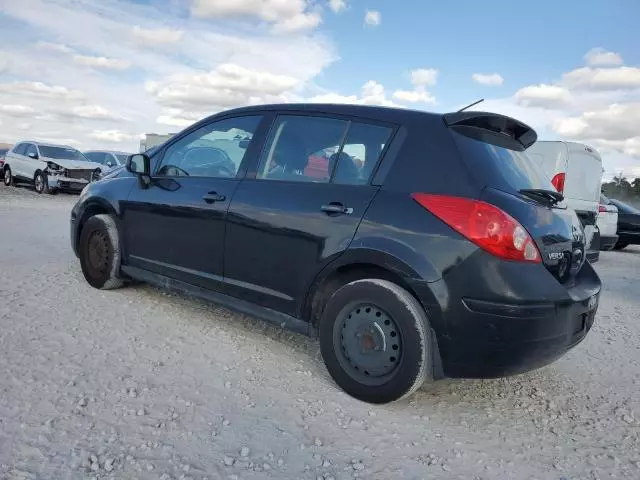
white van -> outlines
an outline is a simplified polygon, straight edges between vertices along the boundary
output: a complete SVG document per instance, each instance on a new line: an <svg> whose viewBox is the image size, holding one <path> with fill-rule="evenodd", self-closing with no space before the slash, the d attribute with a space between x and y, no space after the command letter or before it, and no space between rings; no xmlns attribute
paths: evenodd
<svg viewBox="0 0 640 480"><path fill-rule="evenodd" d="M597 226L603 169L602 160L598 152L590 146L581 143L558 141L538 141L526 150L529 156L538 163L549 177L557 190L564 195L568 207L575 210L584 227L589 247L586 257L593 263L599 259L600 239L600 233Z"/></svg>

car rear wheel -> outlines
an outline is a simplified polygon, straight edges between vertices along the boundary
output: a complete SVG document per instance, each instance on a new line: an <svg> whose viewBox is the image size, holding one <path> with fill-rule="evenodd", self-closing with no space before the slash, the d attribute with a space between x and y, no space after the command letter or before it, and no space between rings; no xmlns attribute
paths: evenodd
<svg viewBox="0 0 640 480"><path fill-rule="evenodd" d="M364 279L351 282L338 289L329 300L320 319L319 331L322 356L330 374L339 386L348 394L363 401L373 403L386 403L401 399L414 393L427 378L431 378L431 332L426 314L420 304L409 292L392 282L379 279Z"/></svg>
<svg viewBox="0 0 640 480"><path fill-rule="evenodd" d="M13 179L11 170L9 166L5 166L4 171L4 175L3 182L5 186L9 186L13 185Z"/></svg>
<svg viewBox="0 0 640 480"><path fill-rule="evenodd" d="M83 274L88 283L95 288L106 290L122 287L123 282L119 275L121 255L118 231L114 218L110 215L100 214L89 218L82 229L79 244L79 255Z"/></svg>

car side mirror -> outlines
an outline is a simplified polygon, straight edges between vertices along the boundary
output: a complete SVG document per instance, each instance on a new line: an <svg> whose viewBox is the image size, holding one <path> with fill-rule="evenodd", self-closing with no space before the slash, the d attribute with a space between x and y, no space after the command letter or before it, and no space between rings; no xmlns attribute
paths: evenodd
<svg viewBox="0 0 640 480"><path fill-rule="evenodd" d="M106 166L111 167L113 166L113 162L111 160L107 160L106 162Z"/></svg>
<svg viewBox="0 0 640 480"><path fill-rule="evenodd" d="M244 149L248 148L249 144L250 144L250 140L244 139L242 140L240 140L238 145L239 145L240 148Z"/></svg>
<svg viewBox="0 0 640 480"><path fill-rule="evenodd" d="M39 158L37 153L31 152L29 154L28 152L28 157L32 158L33 159L37 159Z"/></svg>
<svg viewBox="0 0 640 480"><path fill-rule="evenodd" d="M141 153L142 154L136 154L130 155L127 159L126 166L126 170L137 175L150 176L150 161L149 157L145 154Z"/></svg>

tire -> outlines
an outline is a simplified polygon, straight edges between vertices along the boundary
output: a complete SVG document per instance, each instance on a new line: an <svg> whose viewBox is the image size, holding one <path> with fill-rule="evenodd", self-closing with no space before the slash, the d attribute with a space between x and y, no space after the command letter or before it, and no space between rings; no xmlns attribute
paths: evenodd
<svg viewBox="0 0 640 480"><path fill-rule="evenodd" d="M615 250L622 250L628 246L628 244L624 243L616 243L614 247L612 248Z"/></svg>
<svg viewBox="0 0 640 480"><path fill-rule="evenodd" d="M5 166L4 171L4 177L3 182L5 186L10 186L14 185L14 182L10 167L9 166Z"/></svg>
<svg viewBox="0 0 640 480"><path fill-rule="evenodd" d="M87 282L95 288L105 290L120 288L124 282L119 276L121 259L121 253L119 241L119 236L115 220L111 215L101 214L89 218L84 225L81 232L78 249L82 272Z"/></svg>
<svg viewBox="0 0 640 480"><path fill-rule="evenodd" d="M35 191L39 194L45 193L49 193L48 183L46 175L38 170L34 176L34 185Z"/></svg>
<svg viewBox="0 0 640 480"><path fill-rule="evenodd" d="M350 396L366 402L380 404L400 400L411 395L428 379L432 377L431 329L423 308L411 294L393 282L379 279L364 279L351 282L338 289L328 301L320 318L319 331L321 352L326 366L334 381Z"/></svg>

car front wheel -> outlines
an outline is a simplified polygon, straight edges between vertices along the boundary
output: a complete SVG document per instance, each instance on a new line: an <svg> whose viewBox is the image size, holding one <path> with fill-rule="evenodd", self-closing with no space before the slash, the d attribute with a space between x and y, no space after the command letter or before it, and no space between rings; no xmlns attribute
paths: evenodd
<svg viewBox="0 0 640 480"><path fill-rule="evenodd" d="M48 192L48 184L46 176L41 172L39 171L35 174L34 179L34 183L35 191L39 194L40 194Z"/></svg>
<svg viewBox="0 0 640 480"><path fill-rule="evenodd" d="M321 352L328 371L339 386L348 394L363 401L373 403L388 403L411 395L428 379L432 378L431 363L431 330L425 312L417 300L407 291L393 282L379 279L364 279L351 282L338 289L328 301L320 320L319 331Z"/></svg>
<svg viewBox="0 0 640 480"><path fill-rule="evenodd" d="M99 214L88 219L81 231L79 243L79 256L84 277L89 284L95 288L106 290L118 288L124 284L119 275L121 254L117 226L115 220L111 215Z"/></svg>

